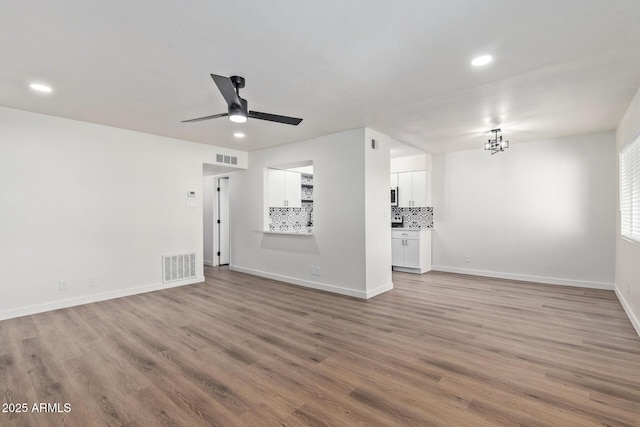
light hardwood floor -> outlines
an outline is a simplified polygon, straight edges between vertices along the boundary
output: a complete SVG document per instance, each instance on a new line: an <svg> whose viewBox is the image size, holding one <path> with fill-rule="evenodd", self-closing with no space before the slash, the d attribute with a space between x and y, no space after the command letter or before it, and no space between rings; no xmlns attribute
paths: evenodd
<svg viewBox="0 0 640 427"><path fill-rule="evenodd" d="M394 290L367 301L311 290L221 269L206 269L206 283L97 303L0 322L0 370L2 403L28 403L29 413L0 413L0 426L97 425L155 426L162 425L279 426L416 425L481 426L514 425L585 426L640 426L640 341L613 292L536 284L432 272L421 276L394 272ZM31 413L32 406L36 402L70 404L70 413Z"/></svg>

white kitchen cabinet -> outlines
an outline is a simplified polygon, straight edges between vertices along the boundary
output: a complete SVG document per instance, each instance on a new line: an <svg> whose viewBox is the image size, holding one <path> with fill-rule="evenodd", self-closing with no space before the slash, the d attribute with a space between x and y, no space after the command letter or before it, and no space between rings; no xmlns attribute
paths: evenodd
<svg viewBox="0 0 640 427"><path fill-rule="evenodd" d="M401 266L405 264L405 249L404 238L392 238L392 266Z"/></svg>
<svg viewBox="0 0 640 427"><path fill-rule="evenodd" d="M269 207L301 207L301 174L297 172L293 172L284 170L269 169L269 199Z"/></svg>
<svg viewBox="0 0 640 427"><path fill-rule="evenodd" d="M402 229L400 230L392 230L392 266L393 270L421 274L431 270L431 229L416 229L414 230Z"/></svg>
<svg viewBox="0 0 640 427"><path fill-rule="evenodd" d="M287 171L285 177L285 199L287 202L287 207L301 207L301 198L302 194L301 187L301 174L297 172L291 172Z"/></svg>
<svg viewBox="0 0 640 427"><path fill-rule="evenodd" d="M428 206L427 185L427 171L413 171L411 172L400 172L397 174L398 188L398 207L424 207Z"/></svg>
<svg viewBox="0 0 640 427"><path fill-rule="evenodd" d="M395 188L398 187L398 173L392 173L390 176L390 184L391 188Z"/></svg>

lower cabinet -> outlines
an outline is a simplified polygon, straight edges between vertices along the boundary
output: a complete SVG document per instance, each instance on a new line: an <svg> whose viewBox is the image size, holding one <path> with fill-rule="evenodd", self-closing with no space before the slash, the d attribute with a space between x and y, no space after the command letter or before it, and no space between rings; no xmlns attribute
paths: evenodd
<svg viewBox="0 0 640 427"><path fill-rule="evenodd" d="M392 230L392 264L393 270L421 274L431 270L431 229L408 230L403 229L401 230Z"/></svg>

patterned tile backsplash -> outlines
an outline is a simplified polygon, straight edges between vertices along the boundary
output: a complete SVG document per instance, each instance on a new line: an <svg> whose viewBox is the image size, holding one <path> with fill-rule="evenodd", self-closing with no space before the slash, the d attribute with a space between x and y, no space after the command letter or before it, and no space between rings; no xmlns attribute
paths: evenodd
<svg viewBox="0 0 640 427"><path fill-rule="evenodd" d="M313 183L313 176L312 174L308 174L302 173L301 176L301 184L305 185L306 184L312 185Z"/></svg>
<svg viewBox="0 0 640 427"><path fill-rule="evenodd" d="M302 191L301 196L302 200L313 200L313 188L307 187L302 187Z"/></svg>
<svg viewBox="0 0 640 427"><path fill-rule="evenodd" d="M391 216L402 215L403 219L403 227L410 228L433 228L433 207L391 207Z"/></svg>
<svg viewBox="0 0 640 427"><path fill-rule="evenodd" d="M273 207L269 207L269 231L299 232L305 230L310 226L309 223L313 224L313 203L307 203L303 202L301 208Z"/></svg>

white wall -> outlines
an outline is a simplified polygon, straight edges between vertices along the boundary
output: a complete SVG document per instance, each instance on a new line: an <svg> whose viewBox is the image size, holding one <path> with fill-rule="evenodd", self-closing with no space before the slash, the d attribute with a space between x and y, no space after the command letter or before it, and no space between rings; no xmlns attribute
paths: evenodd
<svg viewBox="0 0 640 427"><path fill-rule="evenodd" d="M197 254L198 281L202 280L203 219L202 214L203 162L215 163L215 153L238 155L240 164L246 164L246 153L210 146L0 107L0 283L2 296L0 300L0 319L162 288L161 255L195 250ZM57 283L62 279L69 280L69 289L61 292ZM96 276L100 278L99 287L90 287L90 278ZM187 197L187 190L196 191L197 197L193 199ZM195 201L195 208L190 207L190 200Z"/></svg>
<svg viewBox="0 0 640 427"><path fill-rule="evenodd" d="M616 292L639 335L640 335L640 245L621 238L620 234L619 175L619 167L617 167L616 184L618 185L616 193L616 238L616 263L615 276ZM633 140L640 132L640 90L639 90L625 114L616 131L616 153L620 152L625 145Z"/></svg>
<svg viewBox="0 0 640 427"><path fill-rule="evenodd" d="M389 195L390 151L391 140L388 136L367 128L365 134L364 154L365 158L365 208L364 212L365 226L366 268L367 298L389 290L392 289L391 256L391 240ZM371 139L377 140L378 150L371 149Z"/></svg>
<svg viewBox="0 0 640 427"><path fill-rule="evenodd" d="M612 289L614 280L615 207L615 145L612 131L553 140L514 144L507 151L492 156L482 149L434 155L433 160L434 223L433 238L433 269L541 282ZM465 255L471 256L471 262L465 262Z"/></svg>
<svg viewBox="0 0 640 427"><path fill-rule="evenodd" d="M231 252L231 268L236 270L306 286L363 298L371 296L368 291L374 291L386 285L390 289L391 283L381 284L387 276L367 282L367 263L372 262L384 263L390 270L390 239L380 240L382 235L366 234L366 164L374 165L374 160L365 155L365 129L356 129L300 142L252 152L250 156L248 170L236 174L231 182L230 197L231 214L234 219L231 224L232 245ZM314 179L314 236L308 236L271 234L263 232L264 216L264 168L271 166L307 161L313 161ZM387 206L388 178L388 153L386 169L380 171L380 183L384 179L384 206ZM367 254L368 245L389 245L389 257L382 251L376 255ZM311 266L320 267L320 276L314 276L310 274ZM382 206L372 215L382 215ZM372 206L379 202L371 200ZM379 184L372 183L372 189Z"/></svg>
<svg viewBox="0 0 640 427"><path fill-rule="evenodd" d="M417 171L421 170L432 171L432 155L424 152L423 154L419 154L394 158L390 159L390 173L393 173L409 171Z"/></svg>

